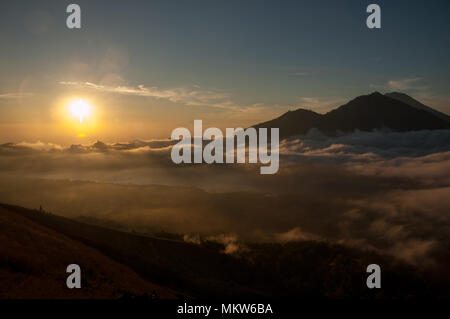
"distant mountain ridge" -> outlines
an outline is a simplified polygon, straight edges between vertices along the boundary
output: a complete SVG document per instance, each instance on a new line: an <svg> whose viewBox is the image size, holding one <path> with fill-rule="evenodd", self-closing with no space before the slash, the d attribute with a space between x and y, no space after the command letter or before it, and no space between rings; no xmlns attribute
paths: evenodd
<svg viewBox="0 0 450 319"><path fill-rule="evenodd" d="M309 110L301 109L290 111L273 120L252 126L256 128L280 128L280 138L285 138L297 135L307 134L309 130L315 128L328 135L335 135L340 132L349 133L356 130L367 131L387 129L400 132L423 130L427 130L450 129L450 118L446 115L422 104L405 94L395 92L384 95L378 92L372 94L360 96L341 106L325 114L319 114Z"/></svg>

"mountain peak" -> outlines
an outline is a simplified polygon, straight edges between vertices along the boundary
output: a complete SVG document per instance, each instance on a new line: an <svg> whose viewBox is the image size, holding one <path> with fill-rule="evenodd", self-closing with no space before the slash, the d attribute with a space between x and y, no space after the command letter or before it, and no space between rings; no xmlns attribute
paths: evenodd
<svg viewBox="0 0 450 319"><path fill-rule="evenodd" d="M450 119L446 120L448 116L424 105L405 94L401 93L393 93L384 95L379 92L374 92L370 94L359 96L347 103L331 111L324 115L316 113L310 110L300 109L288 112L273 120L259 124L253 127L280 128L280 137L284 138L296 135L302 135L307 134L310 129L315 128L328 135L335 135L340 132L345 133L349 133L356 130L367 131L386 129L402 132L406 131L427 130L450 129Z"/></svg>

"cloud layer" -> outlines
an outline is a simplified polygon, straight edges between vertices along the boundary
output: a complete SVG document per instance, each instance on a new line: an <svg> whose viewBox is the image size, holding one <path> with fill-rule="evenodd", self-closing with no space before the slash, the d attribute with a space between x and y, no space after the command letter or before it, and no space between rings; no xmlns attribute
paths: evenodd
<svg viewBox="0 0 450 319"><path fill-rule="evenodd" d="M174 165L170 159L171 140L163 140L108 144L78 145L67 148L52 144L40 143L5 144L0 146L0 201L31 207L43 207L55 213L72 217L87 216L119 224L126 228L146 232L167 231L186 235L185 240L191 241L204 238L223 244L226 253L235 253L246 249L242 241L268 241L285 243L293 241L314 240L335 242L381 251L414 264L446 271L450 262L450 142L450 131L427 131L403 133L383 132L362 132L330 138L314 132L284 141L280 145L280 171L272 176L261 176L257 165Z"/></svg>

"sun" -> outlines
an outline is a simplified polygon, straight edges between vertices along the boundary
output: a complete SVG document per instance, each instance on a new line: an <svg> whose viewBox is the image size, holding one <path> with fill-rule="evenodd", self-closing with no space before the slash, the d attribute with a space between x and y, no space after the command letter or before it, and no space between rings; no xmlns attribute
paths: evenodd
<svg viewBox="0 0 450 319"><path fill-rule="evenodd" d="M91 105L86 101L82 99L76 99L72 101L71 101L69 105L70 114L80 120L80 124L84 122L82 121L91 114Z"/></svg>

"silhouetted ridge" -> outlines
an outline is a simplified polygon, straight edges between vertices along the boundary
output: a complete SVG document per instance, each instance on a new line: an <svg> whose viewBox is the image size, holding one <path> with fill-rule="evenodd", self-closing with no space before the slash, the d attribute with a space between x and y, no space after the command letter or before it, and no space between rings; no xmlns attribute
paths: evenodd
<svg viewBox="0 0 450 319"><path fill-rule="evenodd" d="M378 92L357 97L346 104L339 107L323 115L308 110L300 109L294 111L290 111L275 119L264 123L259 124L253 127L280 128L280 137L285 138L296 135L302 135L307 133L310 129L315 128L328 135L334 135L339 132L348 133L352 132L356 130L367 131L386 129L400 132L422 130L450 129L450 122L440 117L436 116L435 112L440 113L428 107L424 108L417 108L397 99L382 94Z"/></svg>
<svg viewBox="0 0 450 319"><path fill-rule="evenodd" d="M428 111L432 113L436 116L448 122L450 122L450 116L449 116L430 107L425 105L413 98L403 93L397 92L393 92L389 93L384 94L391 98L398 100L418 109Z"/></svg>

